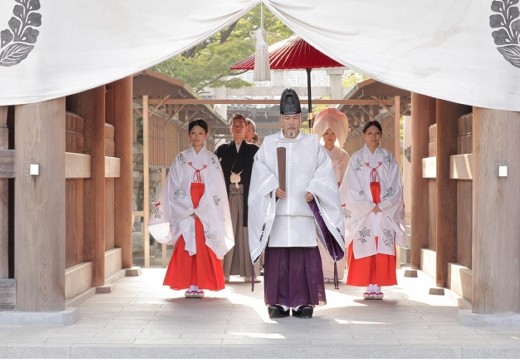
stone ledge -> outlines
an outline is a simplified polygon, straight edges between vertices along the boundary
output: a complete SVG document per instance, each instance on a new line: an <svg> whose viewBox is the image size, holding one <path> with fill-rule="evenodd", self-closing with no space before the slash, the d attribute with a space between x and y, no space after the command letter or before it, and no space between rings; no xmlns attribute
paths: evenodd
<svg viewBox="0 0 520 360"><path fill-rule="evenodd" d="M118 358L131 359L144 358L151 359L158 358L181 359L238 359L256 358L259 354L261 359L279 359L281 354L279 346L273 344L251 345L228 345L212 346L195 344L190 346L168 345L108 345L100 344L98 345L74 345L71 349L71 358L88 358L111 359ZM425 358L463 358L463 349L459 346L433 346L429 345L415 346L388 345L357 346L345 346L341 343L337 345L321 346L314 346L307 344L303 346L283 346L283 354L290 354L289 358L302 359L346 359L350 358L357 359L369 358L376 359L388 358L393 359L410 358L414 359Z"/></svg>
<svg viewBox="0 0 520 360"><path fill-rule="evenodd" d="M12 343L14 344L0 345L0 357L6 359L29 359L33 358L44 359L71 359L71 345L49 344L43 344L39 345L29 344L20 344Z"/></svg>
<svg viewBox="0 0 520 360"><path fill-rule="evenodd" d="M466 326L473 327L492 326L503 327L520 328L520 314L485 314L473 313L471 309L463 309L458 311L457 318L460 324Z"/></svg>

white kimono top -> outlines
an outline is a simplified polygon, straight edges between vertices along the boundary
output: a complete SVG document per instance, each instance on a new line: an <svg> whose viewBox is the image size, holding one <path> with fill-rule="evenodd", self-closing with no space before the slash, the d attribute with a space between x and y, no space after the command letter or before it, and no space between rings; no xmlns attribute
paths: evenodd
<svg viewBox="0 0 520 360"><path fill-rule="evenodd" d="M355 259L371 256L377 253L395 255L395 245L406 245L404 221L404 203L398 165L393 156L385 149L378 147L372 155L366 144L362 149L358 150L352 155L340 187L341 200L344 207L345 223L345 235L348 246L353 241L353 251ZM377 169L381 190L379 208L383 211L377 214L371 211L376 205L373 201L370 186L372 168L376 168L381 163ZM377 248L374 238L378 237Z"/></svg>
<svg viewBox="0 0 520 360"><path fill-rule="evenodd" d="M170 167L167 180L151 213L148 229L155 239L160 243L175 245L181 234L186 242L185 249L192 255L196 254L195 223L193 215L197 216L203 224L206 244L220 260L234 245L234 237L225 182L220 164L216 155L209 151L204 147L197 153L190 145L188 149L178 154ZM190 191L192 182L204 182L205 190L197 208L193 207Z"/></svg>
<svg viewBox="0 0 520 360"><path fill-rule="evenodd" d="M337 183L339 184L341 183L348 164L350 159L350 157L346 150L335 146L330 150L324 147L330 158L332 162L336 177Z"/></svg>
<svg viewBox="0 0 520 360"><path fill-rule="evenodd" d="M261 147L256 154L253 166L248 202L249 209L248 224L250 253L253 262L257 260L269 242L269 246L280 247L308 247L317 246L317 236L325 243L322 232L316 224L315 219L309 205L305 200L305 192L312 192L326 227L340 247L344 250L343 221L343 215L339 198L339 192L331 162L323 148L319 143L317 135L300 133L295 139L285 138L281 132L265 137ZM276 190L279 186L277 152L277 147L284 147L286 151L286 187L287 199L276 199ZM278 236L269 239L276 218Z"/></svg>

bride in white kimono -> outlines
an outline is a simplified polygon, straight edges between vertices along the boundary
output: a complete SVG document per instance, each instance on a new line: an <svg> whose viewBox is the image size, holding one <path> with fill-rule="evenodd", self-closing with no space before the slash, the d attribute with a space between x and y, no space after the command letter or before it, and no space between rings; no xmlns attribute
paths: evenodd
<svg viewBox="0 0 520 360"><path fill-rule="evenodd" d="M396 245L405 245L404 210L403 196L398 164L391 153L379 146L382 135L381 125L376 121L369 121L364 126L363 133L366 144L352 155L340 188L340 193L342 204L345 208L345 239L348 246L348 266L347 285L360 286L368 286L363 295L365 299L383 299L382 286L396 285Z"/></svg>
<svg viewBox="0 0 520 360"><path fill-rule="evenodd" d="M334 108L328 108L321 111L316 117L313 126L312 132L322 137L320 141L326 151L332 162L335 173L338 187L341 183L345 172L350 159L349 154L343 148L347 138L349 130L348 118L344 113ZM318 246L322 262L324 279L328 283L334 282L335 276L335 263L329 254L322 242L318 242ZM346 267L346 256L336 262L337 274L337 280L342 281L344 276Z"/></svg>

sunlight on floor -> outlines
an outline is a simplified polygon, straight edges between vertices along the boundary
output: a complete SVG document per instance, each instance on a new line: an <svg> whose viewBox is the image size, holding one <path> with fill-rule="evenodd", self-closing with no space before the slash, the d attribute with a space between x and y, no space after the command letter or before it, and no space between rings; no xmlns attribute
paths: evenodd
<svg viewBox="0 0 520 360"><path fill-rule="evenodd" d="M287 338L280 334L276 333L255 333L235 332L229 332L230 335L234 335L246 337L251 338L273 339L284 339Z"/></svg>
<svg viewBox="0 0 520 360"><path fill-rule="evenodd" d="M355 307L364 307L368 305L366 304L355 300L360 300L360 296L353 295L344 293L344 290L340 289L341 290L331 290L327 289L326 292L327 302L326 307L330 309L332 308ZM319 306L318 308L315 310L319 310Z"/></svg>
<svg viewBox="0 0 520 360"><path fill-rule="evenodd" d="M386 322L381 322L361 321L357 321L347 320L335 319L335 320L338 324L347 325L390 325L390 323Z"/></svg>
<svg viewBox="0 0 520 360"><path fill-rule="evenodd" d="M363 300L363 287L346 286L343 281L336 290L333 285L329 283L325 284L327 301L327 305L315 307L315 314L328 313L332 310L341 311L345 309L364 309L369 306L382 306L386 308L412 303L422 304L426 306L445 307L458 307L455 301L447 295L429 295L429 289L434 286L433 280L423 274L415 278L407 278L402 276L403 269L398 269L398 285L384 287L385 298L381 301ZM211 301L211 299L225 299L238 308L245 307L256 317L265 324L277 324L280 319L270 319L264 301L263 277L259 277L261 282L256 284L252 292L250 283L244 283L240 277L232 277L231 282L226 283L226 288L218 292L206 291L206 298L202 301ZM386 323L355 321L336 318L336 323L344 325L380 325ZM254 338L267 336L261 333L240 333L240 335ZM173 297L184 298L184 291L174 291ZM171 289L165 287L168 297L172 297ZM190 301L200 301L198 298Z"/></svg>
<svg viewBox="0 0 520 360"><path fill-rule="evenodd" d="M263 298L253 298L253 297L237 293L232 291L232 288L227 288L223 294L231 303L239 305L245 305L249 306L252 310L256 312L260 319L266 323L276 323L269 318L266 306L264 303Z"/></svg>

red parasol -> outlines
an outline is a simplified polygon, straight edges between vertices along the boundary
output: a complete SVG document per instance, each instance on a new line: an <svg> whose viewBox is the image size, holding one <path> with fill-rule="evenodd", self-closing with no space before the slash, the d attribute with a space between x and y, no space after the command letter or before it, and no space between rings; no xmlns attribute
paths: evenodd
<svg viewBox="0 0 520 360"><path fill-rule="evenodd" d="M294 36L274 44L269 47L269 60L270 68L275 70L302 69L306 69L307 73L308 100L309 114L313 113L312 112L311 83L310 73L312 68L345 67L341 64L322 53L309 44L299 36ZM255 63L255 53L229 67L233 70L253 70Z"/></svg>

